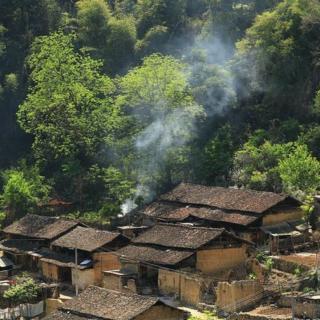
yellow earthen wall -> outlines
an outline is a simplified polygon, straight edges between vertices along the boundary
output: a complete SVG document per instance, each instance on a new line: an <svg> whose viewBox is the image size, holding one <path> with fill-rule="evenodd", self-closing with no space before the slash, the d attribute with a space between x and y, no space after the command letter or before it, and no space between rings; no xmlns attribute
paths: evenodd
<svg viewBox="0 0 320 320"><path fill-rule="evenodd" d="M59 281L59 267L53 264L41 261L41 267L42 273L45 278L50 279L55 281Z"/></svg>
<svg viewBox="0 0 320 320"><path fill-rule="evenodd" d="M121 289L121 280L120 276L114 275L116 274L104 273L103 278L102 284L103 288L109 289L111 290L120 291Z"/></svg>
<svg viewBox="0 0 320 320"><path fill-rule="evenodd" d="M112 253L108 252L99 252L93 254L94 265L95 275L95 282L98 286L102 284L103 276L103 271L113 270L117 270L121 268L120 267L119 257Z"/></svg>
<svg viewBox="0 0 320 320"><path fill-rule="evenodd" d="M134 320L151 320L149 319L158 320L183 320L184 318L184 312L180 310L172 308L162 305L155 305L143 313L134 318Z"/></svg>
<svg viewBox="0 0 320 320"><path fill-rule="evenodd" d="M253 305L262 299L263 295L263 288L261 284L257 281L249 280L244 280L240 281L236 281L231 283L225 282L219 282L216 292L217 296L216 304L219 309L229 312L235 312L243 310L245 307Z"/></svg>
<svg viewBox="0 0 320 320"><path fill-rule="evenodd" d="M95 271L93 268L81 270L77 270L74 268L72 268L72 285L76 286L76 282L78 284L78 288L79 290L83 290L89 286L90 285L94 285L95 283Z"/></svg>
<svg viewBox="0 0 320 320"><path fill-rule="evenodd" d="M187 277L188 276L181 276L181 294L180 299L183 303L194 306L197 306L200 301L201 303L202 291L202 281L200 281L196 279Z"/></svg>
<svg viewBox="0 0 320 320"><path fill-rule="evenodd" d="M265 217L264 215L262 223L264 226L268 225L272 225L277 224L283 222L291 221L300 219L303 217L303 213L301 209L297 208L296 209L286 210L268 214Z"/></svg>
<svg viewBox="0 0 320 320"><path fill-rule="evenodd" d="M200 250L197 253L197 261L196 266L197 270L207 274L212 274L219 273L226 270L234 268L240 265L245 263L247 257L246 252L246 245L241 246L241 247L212 249Z"/></svg>
<svg viewBox="0 0 320 320"><path fill-rule="evenodd" d="M158 277L158 286L161 293L169 295L174 295L178 298L184 303L190 305L197 306L201 301L202 295L203 281L200 277L198 278L189 277L185 274L177 272L160 269Z"/></svg>
<svg viewBox="0 0 320 320"><path fill-rule="evenodd" d="M47 315L55 311L64 304L62 300L61 299L56 299L50 298L46 299L45 305L46 307L45 314Z"/></svg>
<svg viewBox="0 0 320 320"><path fill-rule="evenodd" d="M158 278L158 286L161 293L169 295L179 295L180 297L180 274L176 272L162 269L159 269Z"/></svg>

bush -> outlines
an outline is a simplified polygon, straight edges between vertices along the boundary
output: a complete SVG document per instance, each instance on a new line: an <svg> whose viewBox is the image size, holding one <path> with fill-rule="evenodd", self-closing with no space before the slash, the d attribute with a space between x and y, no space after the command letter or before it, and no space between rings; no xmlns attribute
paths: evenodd
<svg viewBox="0 0 320 320"><path fill-rule="evenodd" d="M9 300L11 304L12 303L16 304L25 303L32 303L37 301L39 297L41 292L41 288L40 287L33 279L29 277L26 278L22 277L24 278L19 278L17 279L17 283L4 292L3 297Z"/></svg>

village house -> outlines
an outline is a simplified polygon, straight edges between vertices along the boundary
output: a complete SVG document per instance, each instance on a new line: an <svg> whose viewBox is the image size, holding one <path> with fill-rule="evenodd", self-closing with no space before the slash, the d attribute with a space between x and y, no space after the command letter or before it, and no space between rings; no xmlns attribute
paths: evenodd
<svg viewBox="0 0 320 320"><path fill-rule="evenodd" d="M183 225L162 223L154 226L133 240L131 244L117 251L121 265L120 270L104 272L103 287L110 289L124 291L159 292L187 296L179 291L181 281L186 282L185 278L180 275L184 272L194 275L191 278L200 278L204 275L208 275L228 279L234 269L237 269L237 276L245 274L245 265L248 255L248 247L252 244L235 236L223 229L198 227ZM194 290L200 291L201 281L196 280L197 284L190 280L190 285L187 289L191 295ZM198 288L191 289L191 282ZM131 281L135 280L135 286ZM190 298L193 302L196 298Z"/></svg>
<svg viewBox="0 0 320 320"><path fill-rule="evenodd" d="M159 197L159 199L147 206L142 211L142 224L147 225L154 224L158 221L173 223L192 223L196 225L201 225L209 227L222 227L235 233L249 240L256 241L260 241L263 236L259 228L289 221L300 220L303 216L299 201L292 197L284 194L280 194L243 189L216 187L197 185L185 183L181 183L171 191Z"/></svg>
<svg viewBox="0 0 320 320"><path fill-rule="evenodd" d="M98 285L101 283L103 270L111 270L119 268L118 258L113 252L128 244L129 239L117 232L99 230L87 227L77 226L76 228L51 243L51 250L46 252L41 252L41 263L42 273L45 278L53 281L70 283L82 290L89 285L94 284Z"/></svg>
<svg viewBox="0 0 320 320"><path fill-rule="evenodd" d="M6 227L3 231L5 239L0 242L0 249L5 253L3 254L16 264L28 269L35 270L39 267L39 256L36 252L44 248L49 248L51 242L75 228L80 224L76 221L58 217L43 216L31 214L27 214L26 216Z"/></svg>
<svg viewBox="0 0 320 320"><path fill-rule="evenodd" d="M168 305L156 297L151 297L134 294L127 294L109 290L93 286L89 286L86 290L81 293L78 297L68 301L58 309L59 310L45 317L44 320L84 320L89 319L93 320L97 319L116 320L148 320L152 319L161 320L182 320L187 319L188 313Z"/></svg>

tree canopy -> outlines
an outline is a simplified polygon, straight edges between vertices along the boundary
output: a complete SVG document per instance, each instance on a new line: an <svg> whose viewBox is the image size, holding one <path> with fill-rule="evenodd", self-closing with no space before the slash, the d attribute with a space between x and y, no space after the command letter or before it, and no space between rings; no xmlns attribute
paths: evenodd
<svg viewBox="0 0 320 320"><path fill-rule="evenodd" d="M61 198L76 204L72 215L90 222L90 218L108 221L120 213L122 205L134 202L143 203L183 181L212 185L235 186L279 192L284 191L301 197L319 191L320 95L319 61L320 43L320 0L177 0L80 0L76 1L56 0L17 1L2 0L0 5L0 135L1 211L13 218L35 210L39 204L50 198Z"/></svg>

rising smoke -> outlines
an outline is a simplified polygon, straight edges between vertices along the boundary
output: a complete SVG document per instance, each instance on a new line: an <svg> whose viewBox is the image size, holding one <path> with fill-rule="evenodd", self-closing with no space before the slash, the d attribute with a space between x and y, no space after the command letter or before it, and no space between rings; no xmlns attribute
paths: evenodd
<svg viewBox="0 0 320 320"><path fill-rule="evenodd" d="M200 80L198 96L191 109L197 111L193 113L183 105L177 108L167 108L167 113L151 112L152 120L150 124L146 127L136 136L135 143L135 147L138 158L136 162L136 168L138 184L136 193L134 199L127 199L121 207L123 214L127 214L137 206L135 203L136 198L142 197L146 203L152 201L157 193L157 189L158 179L164 169L168 156L176 155L178 151L187 146L192 140L196 138L199 132L200 120L204 115L211 118L226 111L234 101L235 97L233 79L230 75L226 76L226 63L233 53L232 49L229 45L225 45L219 38L213 39L199 40L191 46L187 45L180 51L185 52L180 59L187 63L189 74L189 83ZM133 114L139 121L143 120L144 115L138 114ZM160 110L155 106L150 106L148 110ZM168 105L169 101L162 101L161 105ZM196 56L200 54L202 58ZM210 69L206 68L211 65Z"/></svg>

